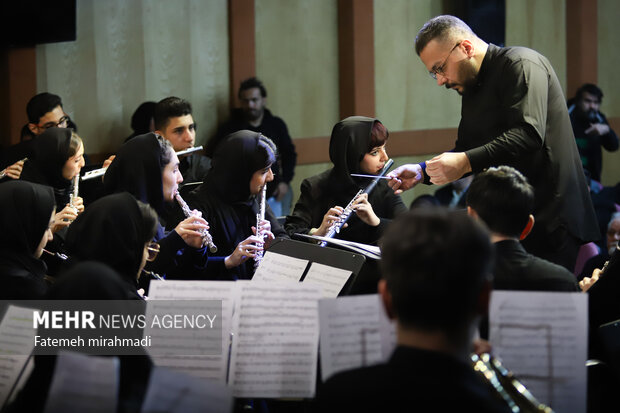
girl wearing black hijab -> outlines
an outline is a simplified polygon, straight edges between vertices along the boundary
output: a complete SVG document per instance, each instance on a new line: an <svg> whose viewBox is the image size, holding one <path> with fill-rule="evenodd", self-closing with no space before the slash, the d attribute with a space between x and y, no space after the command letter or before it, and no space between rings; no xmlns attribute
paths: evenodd
<svg viewBox="0 0 620 413"><path fill-rule="evenodd" d="M88 261L97 261L105 263L117 272L125 283L127 298L139 299L138 288L138 279L149 255L149 246L157 228L157 216L155 211L148 205L136 200L133 196L125 192L103 197L91 204L87 210L77 218L69 228L65 245L72 262Z"/></svg>
<svg viewBox="0 0 620 413"><path fill-rule="evenodd" d="M52 229L54 233L68 226L84 209L82 197L73 198L72 205L69 204L71 192L73 188L72 181L80 172L84 164L84 144L78 135L70 129L53 127L48 129L33 141L31 157L25 162L21 176L21 180L47 185L53 188L58 209Z"/></svg>
<svg viewBox="0 0 620 413"><path fill-rule="evenodd" d="M2 286L0 290L0 299L40 299L47 290L47 284L44 279L47 269L45 263L39 259L47 242L52 239L51 228L54 219L55 205L54 194L51 188L33 183L20 181L10 181L0 185L0 234L0 282Z"/></svg>
<svg viewBox="0 0 620 413"><path fill-rule="evenodd" d="M255 236L260 198L263 186L273 180L272 165L276 159L276 147L270 139L256 132L242 130L229 135L218 147L212 159L212 165L202 185L188 195L186 200L190 206L200 211L210 223L212 228L210 232L218 249L218 254L224 253L225 257L219 257L223 262L223 266L218 267L218 273L214 273L212 268L207 275L209 278L228 279L251 279L254 272L254 258L258 250L268 247L275 237L287 237L268 205L265 206L265 220L259 225L266 236L264 240Z"/></svg>
<svg viewBox="0 0 620 413"><path fill-rule="evenodd" d="M289 235L296 233L325 236L332 222L337 219L359 190L369 185L373 179L350 176L353 174L364 174L377 175L383 168L388 158L385 147L389 134L386 128L376 119L359 116L353 116L338 122L332 130L329 152L333 167L327 171L304 180L301 185L301 195L291 215L286 218L285 228ZM394 194L384 180L379 180L372 193L360 195L354 204L354 213L350 217L336 238L367 244L376 244L390 220L407 209L399 196Z"/></svg>
<svg viewBox="0 0 620 413"><path fill-rule="evenodd" d="M127 191L137 199L151 206L157 213L159 217L156 234L153 240L160 245L160 251L156 259L146 267L162 276L171 273L200 271L206 268L207 260L206 247L202 247L203 240L199 230L208 229L207 221L200 217L190 217L179 222L173 230L166 234L161 218L165 212L165 204L173 202L179 185L183 180L179 170L179 161L171 145L159 135L150 133L133 138L125 143L119 150L104 176L104 189L107 194Z"/></svg>

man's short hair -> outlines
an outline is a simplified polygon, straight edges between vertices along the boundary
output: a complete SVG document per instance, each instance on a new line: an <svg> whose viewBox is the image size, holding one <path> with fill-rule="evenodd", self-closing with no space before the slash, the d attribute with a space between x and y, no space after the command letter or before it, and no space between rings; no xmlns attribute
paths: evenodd
<svg viewBox="0 0 620 413"><path fill-rule="evenodd" d="M575 97L577 101L581 100L583 96L583 93L587 93L592 95L596 97L599 101L600 104L602 102L603 94L602 90L597 86L595 84L587 83L581 86L577 91Z"/></svg>
<svg viewBox="0 0 620 413"><path fill-rule="evenodd" d="M380 267L392 299L393 308L400 324L406 327L432 331L457 332L467 325L475 313L480 292L486 280L490 278L494 250L486 229L461 211L452 211L440 207L431 209L417 209L404 213L391 223L380 242L382 253Z"/></svg>
<svg viewBox="0 0 620 413"><path fill-rule="evenodd" d="M46 92L43 92L32 97L27 104L26 109L29 123L38 124L41 117L43 117L47 113L51 111L58 106L62 107L62 103L61 98L57 95Z"/></svg>
<svg viewBox="0 0 620 413"><path fill-rule="evenodd" d="M533 212L535 196L533 188L519 171L509 166L499 166L490 168L476 175L467 192L467 205L473 209L492 232L513 237L519 237L528 222L529 216Z"/></svg>
<svg viewBox="0 0 620 413"><path fill-rule="evenodd" d="M449 40L453 37L466 36L476 36L470 27L464 22L458 18L450 15L441 15L433 18L425 23L418 33L415 40L415 49L418 56L431 40L436 39L441 42Z"/></svg>
<svg viewBox="0 0 620 413"><path fill-rule="evenodd" d="M250 89L255 88L259 89L262 97L265 98L267 97L267 92L263 84L259 79L255 77L251 77L241 82L238 93L238 97L241 98L241 92Z"/></svg>
<svg viewBox="0 0 620 413"><path fill-rule="evenodd" d="M161 100L156 104L153 117L155 129L163 132L169 123L169 119L173 117L178 117L192 114L192 109L191 105L187 100L172 96Z"/></svg>

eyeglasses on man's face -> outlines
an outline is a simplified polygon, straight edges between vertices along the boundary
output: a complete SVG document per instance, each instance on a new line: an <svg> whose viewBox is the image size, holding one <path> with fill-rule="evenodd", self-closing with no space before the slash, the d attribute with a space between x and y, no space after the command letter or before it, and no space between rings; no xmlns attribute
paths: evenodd
<svg viewBox="0 0 620 413"><path fill-rule="evenodd" d="M38 128L46 130L53 127L59 127L66 128L68 124L69 118L66 114L65 116L61 117L59 121L57 122L48 122L42 125L36 125Z"/></svg>
<svg viewBox="0 0 620 413"><path fill-rule="evenodd" d="M445 68L447 64L449 58L452 53L461 43L462 42L458 42L450 51L446 57L441 65L434 67L431 71L430 69L429 74L433 79L437 80L437 76L443 76L445 73Z"/></svg>

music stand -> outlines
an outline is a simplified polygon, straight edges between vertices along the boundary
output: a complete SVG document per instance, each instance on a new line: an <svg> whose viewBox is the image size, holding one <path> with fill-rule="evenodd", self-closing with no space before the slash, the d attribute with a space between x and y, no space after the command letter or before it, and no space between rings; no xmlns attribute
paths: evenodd
<svg viewBox="0 0 620 413"><path fill-rule="evenodd" d="M273 252L295 258L303 259L325 265L350 271L353 273L349 278L340 292L338 296L347 295L355 281L366 259L363 255L342 250L319 246L314 244L294 240L277 238L267 251ZM304 280L310 266L308 265L301 278L301 282Z"/></svg>

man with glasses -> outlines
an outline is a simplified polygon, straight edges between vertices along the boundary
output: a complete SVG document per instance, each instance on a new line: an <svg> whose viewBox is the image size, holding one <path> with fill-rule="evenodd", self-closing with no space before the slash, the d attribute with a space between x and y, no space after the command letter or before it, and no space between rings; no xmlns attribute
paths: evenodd
<svg viewBox="0 0 620 413"><path fill-rule="evenodd" d="M443 153L424 163L416 165L402 165L389 175L394 177L390 184L397 192L408 189L423 180L435 184L445 184L456 180L469 173L477 173L491 166L510 165L525 175L535 189L535 206L534 213L537 224L524 244L529 252L573 270L580 245L599 238L596 220L574 138L561 86L551 65L546 58L533 50L521 47L509 47L501 48L483 41L462 21L456 17L444 15L433 18L424 25L416 37L416 51L432 78L441 86L457 91L462 97L462 114L454 150Z"/></svg>
<svg viewBox="0 0 620 413"><path fill-rule="evenodd" d="M61 98L54 94L45 92L36 95L27 103L26 110L29 122L22 129L21 134L20 143L9 148L3 158L0 173L0 179L6 177L14 179L19 179L25 158L29 155L30 141L51 127L75 127L63 109Z"/></svg>

